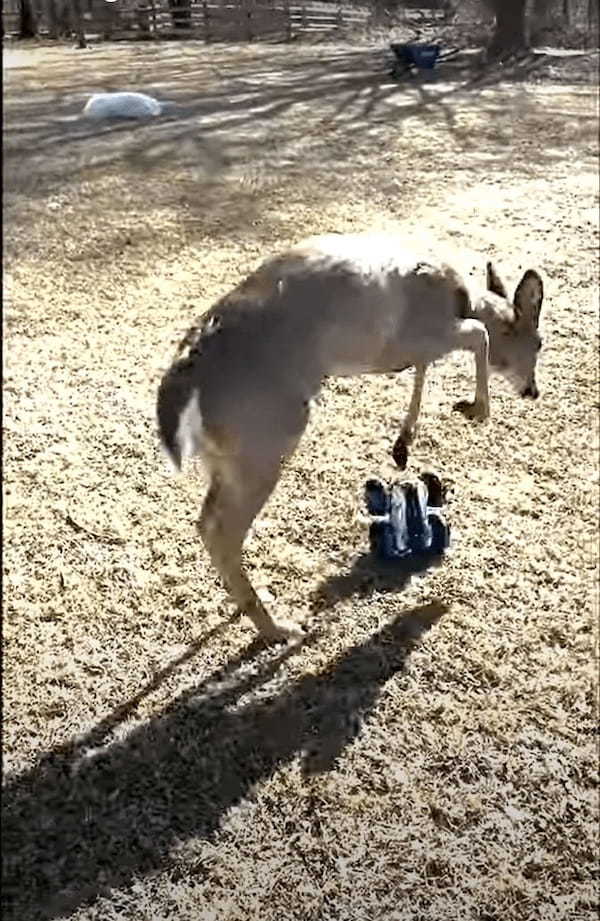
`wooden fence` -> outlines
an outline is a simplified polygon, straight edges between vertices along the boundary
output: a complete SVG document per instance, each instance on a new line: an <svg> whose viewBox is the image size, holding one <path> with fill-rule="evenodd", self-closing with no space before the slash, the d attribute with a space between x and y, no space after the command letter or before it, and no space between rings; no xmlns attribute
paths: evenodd
<svg viewBox="0 0 600 921"><path fill-rule="evenodd" d="M305 34L319 35L336 34L366 26L370 18L372 8L351 5L341 0L294 2L289 0L174 0L80 0L86 38L122 39L143 39L187 38L207 41L291 40ZM34 5L39 35L67 34L76 31L70 0L46 0ZM3 0L3 23L5 35L16 34L19 22L18 0Z"/></svg>
<svg viewBox="0 0 600 921"><path fill-rule="evenodd" d="M391 26L404 25L411 33L453 20L459 31L485 21L485 29L489 31L491 12L481 0L111 0L2 0L3 35L18 35L20 24L20 5L32 9L35 35L54 37L78 34L81 24L88 38L194 38L206 41L244 41L257 39L288 40L305 35L337 35L366 28L375 12L379 14L377 23ZM578 29L589 34L592 46L597 47L599 0L527 0L530 24L537 28Z"/></svg>

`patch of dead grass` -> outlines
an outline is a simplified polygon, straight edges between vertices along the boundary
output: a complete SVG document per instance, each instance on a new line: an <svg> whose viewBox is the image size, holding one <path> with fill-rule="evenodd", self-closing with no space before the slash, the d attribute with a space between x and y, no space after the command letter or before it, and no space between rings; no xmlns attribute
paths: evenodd
<svg viewBox="0 0 600 921"><path fill-rule="evenodd" d="M589 87L519 84L487 87L387 85L370 52L340 48L204 48L192 44L146 48L100 46L83 55L62 48L29 55L9 76L6 100L5 425L5 683L4 898L9 919L280 919L588 919L595 906L598 849L597 713L592 664L597 625L597 182L595 97ZM202 478L167 479L156 449L153 416L156 382L187 322L265 255L308 233L374 226L399 228L468 251L468 267L481 271L489 254L514 278L530 263L543 270L547 288L539 403L526 405L495 380L491 422L474 427L451 414L450 405L472 387L472 370L461 355L446 361L430 377L413 466L431 465L453 484L454 553L441 566L406 582L376 573L364 558L368 535L359 516L363 480L371 473L394 475L389 453L410 387L409 375L328 382L302 444L247 542L251 576L274 592L278 605L307 621L307 644L292 650L259 650L245 620L226 624L227 600L194 536ZM81 94L111 85L158 90L189 103L185 119L94 134L65 119L83 105Z"/></svg>

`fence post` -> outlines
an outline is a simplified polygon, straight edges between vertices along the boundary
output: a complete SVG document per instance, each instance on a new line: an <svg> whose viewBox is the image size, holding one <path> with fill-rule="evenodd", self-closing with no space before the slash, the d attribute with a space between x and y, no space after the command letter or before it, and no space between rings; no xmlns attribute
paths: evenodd
<svg viewBox="0 0 600 921"><path fill-rule="evenodd" d="M203 0L203 9L204 31L204 42L209 43L210 41L210 16L209 11L208 4L207 0Z"/></svg>
<svg viewBox="0 0 600 921"><path fill-rule="evenodd" d="M84 21L83 17L82 0L73 0L74 4L75 21L76 31L78 42L78 49L86 49L86 42Z"/></svg>
<svg viewBox="0 0 600 921"><path fill-rule="evenodd" d="M286 20L286 41L291 41L293 36L292 33L292 24L290 4L290 0L284 0L284 13Z"/></svg>
<svg viewBox="0 0 600 921"><path fill-rule="evenodd" d="M48 25L49 37L52 39L58 39L59 35L57 10L56 7L56 0L47 0L45 7L45 12L48 18Z"/></svg>

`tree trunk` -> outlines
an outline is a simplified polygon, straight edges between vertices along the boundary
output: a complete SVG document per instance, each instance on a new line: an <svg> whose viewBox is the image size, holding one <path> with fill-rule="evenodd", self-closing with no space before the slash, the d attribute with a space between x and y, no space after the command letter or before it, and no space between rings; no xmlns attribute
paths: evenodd
<svg viewBox="0 0 600 921"><path fill-rule="evenodd" d="M534 0L531 15L531 21L530 38L535 42L551 24L551 0Z"/></svg>
<svg viewBox="0 0 600 921"><path fill-rule="evenodd" d="M48 34L51 39L57 39L59 34L58 25L58 19L56 5L56 0L47 0L46 7L46 12L48 20Z"/></svg>
<svg viewBox="0 0 600 921"><path fill-rule="evenodd" d="M532 16L535 22L542 28L547 26L550 19L550 14L551 0L533 0Z"/></svg>
<svg viewBox="0 0 600 921"><path fill-rule="evenodd" d="M493 0L490 5L495 15L495 30L488 51L491 56L501 58L515 52L525 50L529 46L526 23L526 0Z"/></svg>
<svg viewBox="0 0 600 921"><path fill-rule="evenodd" d="M37 33L37 23L32 0L19 0L19 38L23 39L36 37Z"/></svg>

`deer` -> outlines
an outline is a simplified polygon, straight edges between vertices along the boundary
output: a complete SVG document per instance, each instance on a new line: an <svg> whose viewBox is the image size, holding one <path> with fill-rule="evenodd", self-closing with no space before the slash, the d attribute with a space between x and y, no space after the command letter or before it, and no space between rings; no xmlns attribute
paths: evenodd
<svg viewBox="0 0 600 921"><path fill-rule="evenodd" d="M310 409L326 378L374 373L388 374L415 368L412 395L393 450L396 463L403 469L416 434L426 372L431 364L458 349L473 353L475 364L475 399L461 401L453 407L474 422L490 417L489 371L503 374L523 398L537 399L536 365L542 341L538 331L544 284L537 270L526 270L511 300L491 261L487 263L485 288L466 283L456 269L442 260L424 261L406 250L392 234L360 233L313 236L263 262L255 271L208 309L187 331L158 387L156 410L160 443L175 472L181 470L184 459L200 456L209 481L197 526L202 541L233 602L267 642L288 641L304 634L300 624L274 616L251 583L242 562L242 548L249 529L278 482L284 463L292 456L309 421Z"/></svg>

